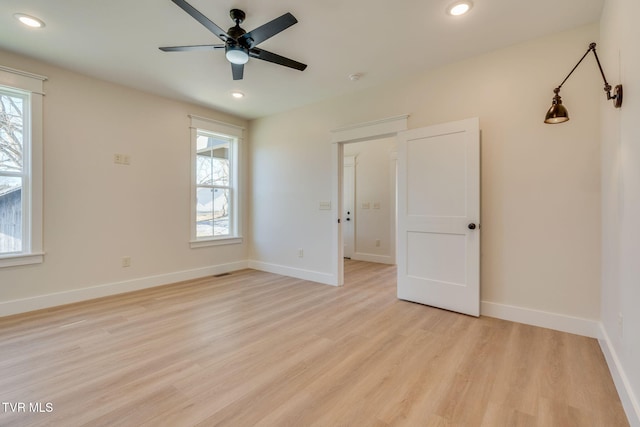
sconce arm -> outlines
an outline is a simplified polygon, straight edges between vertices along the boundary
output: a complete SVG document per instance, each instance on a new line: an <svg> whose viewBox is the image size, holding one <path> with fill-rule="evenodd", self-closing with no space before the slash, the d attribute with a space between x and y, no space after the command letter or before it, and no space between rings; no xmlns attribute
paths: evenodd
<svg viewBox="0 0 640 427"><path fill-rule="evenodd" d="M593 52L600 72L604 82L604 90L607 96L607 100L613 100L615 108L620 108L622 101L622 85L617 85L614 90L614 95L611 94L612 86L608 82L606 78L598 56L596 50L596 43L592 42L586 52L565 78L562 82L554 91L557 96L560 89L567 80L573 73L582 62L589 53L589 52Z"/></svg>
<svg viewBox="0 0 640 427"><path fill-rule="evenodd" d="M573 73L578 67L582 62L588 54L589 52L593 50L595 54L595 43L591 43L589 46L588 50L586 51L582 57L569 73L562 82L556 89L559 91L559 90ZM596 57L597 59L597 54ZM599 65L599 60L598 63ZM604 78L604 73L603 76Z"/></svg>

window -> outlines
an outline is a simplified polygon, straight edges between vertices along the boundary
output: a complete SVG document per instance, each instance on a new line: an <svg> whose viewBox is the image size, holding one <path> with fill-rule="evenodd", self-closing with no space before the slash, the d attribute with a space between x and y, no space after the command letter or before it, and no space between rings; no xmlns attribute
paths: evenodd
<svg viewBox="0 0 640 427"><path fill-rule="evenodd" d="M44 77L0 66L0 267L38 263L43 261L42 244L42 89Z"/></svg>
<svg viewBox="0 0 640 427"><path fill-rule="evenodd" d="M240 205L238 197L239 183L238 176L240 143L242 134L242 128L191 115L192 173L191 247L197 247L241 242L240 223Z"/></svg>
<svg viewBox="0 0 640 427"><path fill-rule="evenodd" d="M230 221L230 210L232 199L233 183L230 174L230 162L233 160L230 155L230 149L233 144L232 139L198 130L197 136L196 173L196 238L227 237L232 234L233 225Z"/></svg>

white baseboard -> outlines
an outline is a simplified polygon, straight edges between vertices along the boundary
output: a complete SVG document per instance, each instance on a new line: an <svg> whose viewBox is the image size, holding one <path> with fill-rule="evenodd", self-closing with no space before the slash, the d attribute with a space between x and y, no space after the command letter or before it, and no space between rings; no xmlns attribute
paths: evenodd
<svg viewBox="0 0 640 427"><path fill-rule="evenodd" d="M485 301L481 301L481 315L507 320L530 325L542 327L594 338L600 338L600 333L599 322L595 320L581 318L560 314L530 309Z"/></svg>
<svg viewBox="0 0 640 427"><path fill-rule="evenodd" d="M253 269L301 279L334 286L338 286L334 275L326 273L302 269L275 264L252 260L248 261L248 267Z"/></svg>
<svg viewBox="0 0 640 427"><path fill-rule="evenodd" d="M395 263L391 256L385 255L381 255L366 253L356 252L352 255L351 259L361 261L388 264L393 265Z"/></svg>
<svg viewBox="0 0 640 427"><path fill-rule="evenodd" d="M635 395L615 349L612 344L606 329L602 323L600 323L600 336L599 343L606 360L629 423L633 427L640 427L640 403Z"/></svg>
<svg viewBox="0 0 640 427"><path fill-rule="evenodd" d="M201 268L145 277L73 290L8 301L0 302L0 317L43 309L112 295L134 291L198 278L248 268L248 261L240 261L231 263L205 267Z"/></svg>

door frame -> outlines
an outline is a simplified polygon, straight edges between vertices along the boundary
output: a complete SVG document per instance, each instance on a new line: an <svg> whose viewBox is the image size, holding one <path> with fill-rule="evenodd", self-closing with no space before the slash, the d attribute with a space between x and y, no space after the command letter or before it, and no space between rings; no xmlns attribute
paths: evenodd
<svg viewBox="0 0 640 427"><path fill-rule="evenodd" d="M334 218L332 230L332 267L333 285L344 286L343 233L342 225L343 217L343 190L344 144L393 137L397 136L399 132L407 130L409 114L406 114L368 122L355 124L331 130L332 158L332 202L336 207L337 216Z"/></svg>

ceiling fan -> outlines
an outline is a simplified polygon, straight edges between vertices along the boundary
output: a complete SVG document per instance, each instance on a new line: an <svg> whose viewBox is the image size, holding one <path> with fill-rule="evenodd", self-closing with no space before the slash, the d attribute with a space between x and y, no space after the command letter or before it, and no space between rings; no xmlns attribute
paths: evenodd
<svg viewBox="0 0 640 427"><path fill-rule="evenodd" d="M235 24L226 32L219 27L200 12L184 0L170 0L195 19L225 43L223 44L182 46L162 47L158 48L165 52L208 50L224 49L226 58L231 64L233 80L242 80L244 71L244 66L252 57L302 71L306 69L307 65L256 47L260 43L268 39L298 22L291 13L287 13L249 32L240 27L246 16L242 10L232 8L230 15Z"/></svg>

